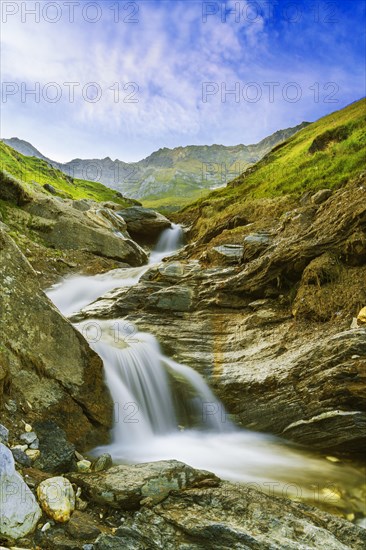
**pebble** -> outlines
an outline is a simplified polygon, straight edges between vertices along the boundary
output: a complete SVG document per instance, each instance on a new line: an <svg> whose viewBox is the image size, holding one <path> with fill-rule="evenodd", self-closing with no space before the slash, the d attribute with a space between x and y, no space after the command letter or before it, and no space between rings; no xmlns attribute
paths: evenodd
<svg viewBox="0 0 366 550"><path fill-rule="evenodd" d="M25 443L29 445L33 443L37 438L37 436L35 432L31 431L31 432L24 433L20 435L20 440L25 442Z"/></svg>
<svg viewBox="0 0 366 550"><path fill-rule="evenodd" d="M39 448L39 440L37 437L29 446L29 448L35 450L33 449L38 450Z"/></svg>
<svg viewBox="0 0 366 550"><path fill-rule="evenodd" d="M24 453L28 449L28 445L13 445L15 446L11 447L12 451L14 449L18 449Z"/></svg>
<svg viewBox="0 0 366 550"><path fill-rule="evenodd" d="M85 459L78 462L77 463L77 470L80 472L85 472L90 471L91 467L91 462Z"/></svg>
<svg viewBox="0 0 366 550"><path fill-rule="evenodd" d="M39 458L41 454L39 450L33 449L27 449L29 450L25 451L28 457L33 461L34 461Z"/></svg>
<svg viewBox="0 0 366 550"><path fill-rule="evenodd" d="M105 453L98 457L94 463L93 464L93 468L92 466L93 471L98 472L106 470L111 467L113 463L112 460L112 456L107 453Z"/></svg>
<svg viewBox="0 0 366 550"><path fill-rule="evenodd" d="M83 544L82 550L93 550L94 546L93 544L85 544L84 546Z"/></svg>
<svg viewBox="0 0 366 550"><path fill-rule="evenodd" d="M25 427L24 425L25 432L29 433L33 431L33 429L31 425L26 423L25 422Z"/></svg>
<svg viewBox="0 0 366 550"><path fill-rule="evenodd" d="M48 522L46 523L45 523L41 529L42 532L45 532L51 528L51 524Z"/></svg>
<svg viewBox="0 0 366 550"><path fill-rule="evenodd" d="M0 442L4 444L6 444L8 443L9 431L6 427L1 424L0 425Z"/></svg>

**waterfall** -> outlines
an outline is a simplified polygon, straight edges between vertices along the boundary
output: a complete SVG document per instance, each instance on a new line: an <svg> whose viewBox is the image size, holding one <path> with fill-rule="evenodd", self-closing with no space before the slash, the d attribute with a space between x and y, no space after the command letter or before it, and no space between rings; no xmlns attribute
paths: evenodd
<svg viewBox="0 0 366 550"><path fill-rule="evenodd" d="M223 406L213 394L199 373L187 366L177 363L163 354L155 337L151 334L141 333L127 320L108 320L87 320L75 325L104 362L106 379L114 404L114 425L110 444L93 450L94 454L108 451L116 462L135 463L157 460L177 459L197 468L208 469L225 479L253 484L257 489L318 504L323 500L330 501L328 487L341 487L340 492L347 493L347 488L362 483L362 474L345 464L335 464L299 449L273 436L239 428L231 423ZM118 269L105 274L91 277L75 276L65 279L46 293L64 315L71 315L109 290L119 287L128 287L136 285L149 266L137 268ZM181 226L174 225L163 232L150 258L151 265L174 253L183 243ZM344 507L344 500L335 498L331 505Z"/></svg>
<svg viewBox="0 0 366 550"><path fill-rule="evenodd" d="M95 333L96 321L86 321L75 325L89 341L91 346L103 360L106 374L106 380L111 392L114 405L114 417L113 444L118 445L122 442L136 445L143 444L158 435L169 435L185 429L212 430L220 432L229 427L230 423L226 421L222 406L214 396L200 375L191 368L173 361L162 354L156 338L152 334L134 332L131 324L123 321L99 321ZM225 421L225 427L222 422L223 417Z"/></svg>
<svg viewBox="0 0 366 550"><path fill-rule="evenodd" d="M167 257L175 253L183 244L183 232L181 226L177 224L172 224L172 226L162 232L157 243L155 248L152 252L150 258L150 263L155 263L161 261L165 257Z"/></svg>

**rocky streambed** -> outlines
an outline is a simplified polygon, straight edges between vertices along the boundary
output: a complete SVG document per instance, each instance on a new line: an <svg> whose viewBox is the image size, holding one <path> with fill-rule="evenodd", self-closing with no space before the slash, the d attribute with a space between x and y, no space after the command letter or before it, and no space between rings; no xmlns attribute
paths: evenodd
<svg viewBox="0 0 366 550"><path fill-rule="evenodd" d="M341 263L343 279L326 278L333 271L332 255L322 249L313 257L321 230L304 235L297 252L304 262L296 271L299 284L295 298L276 280L289 274L284 267L294 260L287 238L297 241L296 230L304 232L295 214L276 238L249 233L240 252L230 243L216 250L208 245L205 258L192 258L192 244L175 257L130 271L130 266L98 278L79 280L78 295L84 286L100 285L93 297L66 311L74 327L43 294L35 273L5 230L1 234L4 345L0 349L0 383L2 403L1 456L1 532L4 544L27 548L139 549L218 548L363 548L366 541L363 506L365 490L362 456L365 446L365 374L366 332L362 304L363 249L354 235L364 232L364 209L355 201L352 217L349 194L347 207L352 223L347 230L333 231L332 248L348 249L348 262ZM127 347L139 355L141 331L157 338L162 349L142 341L149 357L155 357L172 374L168 380L178 425L168 439L158 433L131 448L129 437L117 442L115 400L103 383L103 367L98 346L103 338L123 355ZM335 287L352 273L357 309L354 315L346 314L318 319ZM175 366L184 364L201 374L216 396L203 398L201 385L192 386L191 374ZM208 420L220 422L222 430L208 430L197 415L197 395ZM325 205L311 214L316 228L326 219ZM136 239L142 233L134 216ZM102 330L101 337L82 328ZM187 410L178 405L183 400L191 403ZM95 445L105 444L92 454L88 453ZM115 343L115 328L123 327ZM114 424L111 443L107 434ZM274 434L279 440L257 432ZM216 260L207 262L207 254Z"/></svg>

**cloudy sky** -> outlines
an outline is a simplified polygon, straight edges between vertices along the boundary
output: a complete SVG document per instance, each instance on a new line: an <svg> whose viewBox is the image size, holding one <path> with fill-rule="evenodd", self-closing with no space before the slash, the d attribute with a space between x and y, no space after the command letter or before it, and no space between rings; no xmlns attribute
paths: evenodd
<svg viewBox="0 0 366 550"><path fill-rule="evenodd" d="M1 1L2 52L1 56L2 104L1 137L18 137L29 141L46 155L56 160L65 161L74 158L103 158L107 156L127 161L139 160L160 147L175 147L180 145L221 143L227 145L255 143L278 129L295 125L304 120L312 121L365 95L365 0L319 1L315 0L199 1L194 0L96 1Z"/></svg>

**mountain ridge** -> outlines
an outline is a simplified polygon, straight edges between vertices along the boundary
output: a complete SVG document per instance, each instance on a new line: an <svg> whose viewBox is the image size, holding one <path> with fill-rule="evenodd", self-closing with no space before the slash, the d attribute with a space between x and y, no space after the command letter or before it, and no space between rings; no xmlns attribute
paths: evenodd
<svg viewBox="0 0 366 550"><path fill-rule="evenodd" d="M43 160L72 178L99 182L114 190L118 191L131 198L141 200L148 206L158 207L161 203L174 209L204 195L212 189L224 186L235 177L240 175L247 167L257 162L275 146L284 141L308 125L309 123L304 122L294 127L278 130L256 144L227 146L219 144L182 146L171 149L165 147L159 149L140 161L128 163L118 159L113 160L108 156L103 159L84 159L76 158L63 164L48 158L30 143L19 138L2 139L1 141L26 156L34 156Z"/></svg>

